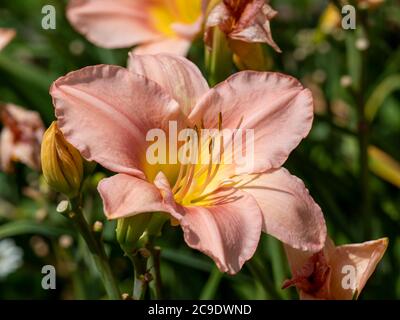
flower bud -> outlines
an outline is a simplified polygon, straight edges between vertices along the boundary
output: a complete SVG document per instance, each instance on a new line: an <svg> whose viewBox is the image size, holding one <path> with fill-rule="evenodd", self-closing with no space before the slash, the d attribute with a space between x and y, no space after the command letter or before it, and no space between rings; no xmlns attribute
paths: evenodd
<svg viewBox="0 0 400 320"><path fill-rule="evenodd" d="M116 233L117 239L122 249L128 254L132 253L142 245L139 242L140 238L144 235L152 217L152 214L148 213L143 213L131 217L119 219L117 223Z"/></svg>
<svg viewBox="0 0 400 320"><path fill-rule="evenodd" d="M41 149L41 158L43 174L48 185L53 189L66 195L71 198L75 197L78 193L83 179L83 159L78 151L72 145L67 142L59 129L58 130L57 122L53 122L44 134Z"/></svg>
<svg viewBox="0 0 400 320"><path fill-rule="evenodd" d="M103 227L104 227L102 222L100 221L96 221L93 225L93 231L96 233L101 233L103 231Z"/></svg>
<svg viewBox="0 0 400 320"><path fill-rule="evenodd" d="M170 215L164 213L160 213L157 212L153 213L151 218L148 224L147 231L148 235L157 237L161 235L161 232L164 225L170 218Z"/></svg>
<svg viewBox="0 0 400 320"><path fill-rule="evenodd" d="M264 52L263 45L260 43L248 43L236 40L230 40L229 45L233 52L233 60L237 68L242 71L243 70L267 71L272 69L273 62L266 52Z"/></svg>

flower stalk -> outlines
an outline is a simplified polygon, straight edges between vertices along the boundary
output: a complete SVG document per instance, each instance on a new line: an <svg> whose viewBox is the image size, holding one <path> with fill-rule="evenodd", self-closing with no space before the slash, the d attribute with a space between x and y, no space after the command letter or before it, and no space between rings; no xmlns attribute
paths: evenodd
<svg viewBox="0 0 400 320"><path fill-rule="evenodd" d="M133 300L144 300L149 286L150 280L151 282L153 278L147 267L148 260L150 256L150 252L145 248L141 248L134 253L128 256L131 260L134 267L134 273L135 273L134 277Z"/></svg>
<svg viewBox="0 0 400 320"><path fill-rule="evenodd" d="M213 34L212 39L212 49L206 48L206 54L205 52L206 62L206 66L208 74L208 80L211 86L213 86L227 78L230 74L233 66L232 61L232 53L225 35L218 27L214 27L212 31Z"/></svg>
<svg viewBox="0 0 400 320"><path fill-rule="evenodd" d="M100 238L95 236L84 216L80 205L79 197L71 199L68 203L67 201L62 201L57 208L57 211L61 213L65 216L72 222L83 238L91 253L101 277L109 299L116 300L122 299L118 285L114 276L102 243Z"/></svg>

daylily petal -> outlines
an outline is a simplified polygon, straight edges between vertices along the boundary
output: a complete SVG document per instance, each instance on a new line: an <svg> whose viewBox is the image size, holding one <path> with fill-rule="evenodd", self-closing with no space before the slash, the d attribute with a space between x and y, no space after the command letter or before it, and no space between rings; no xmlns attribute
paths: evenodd
<svg viewBox="0 0 400 320"><path fill-rule="evenodd" d="M184 232L185 241L191 247L201 251L212 258L222 272L227 272L231 274L237 273L241 268L244 263L252 257L258 245L261 229L261 212L256 202L250 195L238 190L233 195L223 199L231 190L222 190L215 193L215 197L222 197L221 201L206 207L185 207L183 215L178 219Z"/></svg>
<svg viewBox="0 0 400 320"><path fill-rule="evenodd" d="M157 55L134 55L130 52L128 63L128 69L133 72L144 76L156 82L168 92L179 104L184 114L188 115L197 102L209 89L208 85L197 66L188 60L177 56L161 54Z"/></svg>
<svg viewBox="0 0 400 320"><path fill-rule="evenodd" d="M98 65L81 69L58 79L52 86L50 92L52 96L59 127L68 141L81 152L82 156L91 161L95 161L114 172L130 174L144 177L142 171L137 169L145 162L146 148L146 133L151 129L158 128L167 130L169 120L177 120L180 124L185 122L178 104L156 83L139 75L134 74L121 67L105 65Z"/></svg>
<svg viewBox="0 0 400 320"><path fill-rule="evenodd" d="M294 248L315 252L321 250L324 245L326 237L326 227L323 215L321 209L314 201L310 195L303 182L298 178L291 175L286 169L282 168L257 175L239 176L238 178L243 181L236 187L254 196L259 205L263 214L263 231L273 236Z"/></svg>
<svg viewBox="0 0 400 320"><path fill-rule="evenodd" d="M182 56L186 56L189 50L191 45L191 41L186 39L174 37L175 38L167 38L147 43L142 44L133 49L131 53L138 55L145 55L163 53L177 55Z"/></svg>
<svg viewBox="0 0 400 320"><path fill-rule="evenodd" d="M17 161L25 164L33 169L38 170L40 169L40 146L44 130L44 126L39 114L34 111L27 110L23 108L9 103L2 106L0 106L0 119L3 123L4 128L2 130L0 143L1 157L0 167L7 172L11 172L13 169L12 162Z"/></svg>
<svg viewBox="0 0 400 320"><path fill-rule="evenodd" d="M352 298L356 290L359 295L366 283L373 273L384 254L388 245L388 241L386 237L378 240L368 241L363 243L338 246L331 257L329 262L332 267L331 294L333 299L352 299ZM355 290L345 289L342 286L342 280L345 275L342 271L343 266L351 266L355 268L356 273Z"/></svg>
<svg viewBox="0 0 400 320"><path fill-rule="evenodd" d="M87 37L90 41L99 46L107 48L111 48L130 47L136 44L144 42L153 41L161 37L160 32L157 31L152 24L151 18L149 12L152 1L116 0L70 0L67 9L67 17L72 25L81 33Z"/></svg>
<svg viewBox="0 0 400 320"><path fill-rule="evenodd" d="M205 32L204 39L205 44L210 47L212 42L212 35L211 28L218 26L223 32L227 34L231 31L231 19L230 14L228 9L224 3L219 3L213 8L207 17Z"/></svg>
<svg viewBox="0 0 400 320"><path fill-rule="evenodd" d="M14 29L0 28L0 50L1 50L15 37L16 33L16 32Z"/></svg>
<svg viewBox="0 0 400 320"><path fill-rule="evenodd" d="M104 211L108 219L115 219L133 216L140 213L165 211L162 201L163 201L160 191L152 184L142 179L124 174L118 174L116 175L102 180L98 186L98 190L103 200Z"/></svg>
<svg viewBox="0 0 400 320"><path fill-rule="evenodd" d="M12 171L12 165L14 146L13 135L11 131L7 128L3 128L0 135L0 169L5 172L9 172Z"/></svg>
<svg viewBox="0 0 400 320"><path fill-rule="evenodd" d="M307 252L291 248L285 245L285 249L292 272L292 279L284 281L282 288L282 290L295 285L299 292L300 298L303 300L307 300L322 299L330 296L330 282L332 270L330 265L328 265L326 257L323 250L320 251L314 254Z"/></svg>
<svg viewBox="0 0 400 320"><path fill-rule="evenodd" d="M276 44L273 39L270 27L270 22L278 13L270 7L264 0L251 1L251 4L247 5L234 29L230 34L230 38L247 42L267 43L269 45L277 52L281 52L280 48Z"/></svg>
<svg viewBox="0 0 400 320"><path fill-rule="evenodd" d="M360 294L366 283L376 268L377 265L383 256L388 244L387 238L380 239L357 244L351 244L335 247L333 242L328 236L324 249L317 254L323 255L330 270L330 274L326 279L326 283L320 284L319 289L313 292L305 292L297 284L299 294L301 299L336 299L349 300L353 299L355 293ZM305 268L313 268L311 277L303 282L313 284L318 276L318 271L322 266L316 265L312 258L316 256L311 252L298 250L285 245L285 250L293 277L295 278L304 273ZM354 288L344 288L343 281L349 286L349 277L355 275L354 284ZM351 270L353 266L355 274Z"/></svg>
<svg viewBox="0 0 400 320"><path fill-rule="evenodd" d="M278 52L282 52L273 40L270 28L270 21L276 16L277 12L270 7L264 0L242 0L240 1L224 1L216 5L211 11L207 17L205 34L204 39L206 45L211 46L211 41L212 35L211 28L217 26L231 39L252 43L266 43Z"/></svg>
<svg viewBox="0 0 400 320"><path fill-rule="evenodd" d="M160 171L155 180L155 184L159 189L163 197L163 203L165 210L170 213L173 218L174 225L181 225L186 243L191 247L200 251L211 257L222 272L227 272L231 274L237 273L241 268L244 263L252 257L257 247L261 231L262 218L260 208L254 199L248 194L240 190L230 189L220 189L212 194L214 200L212 204L201 206L191 206L183 207L175 202L170 187L169 183L164 174Z"/></svg>
<svg viewBox="0 0 400 320"><path fill-rule="evenodd" d="M240 129L254 129L254 163L251 169L237 166L236 173L256 173L263 172L272 168L279 168L286 160L291 152L310 131L313 118L313 99L310 91L306 89L294 78L278 73L243 71L232 76L209 91L198 103L189 117L194 123L203 120L205 128L218 128L218 113L222 113L222 128L235 129L241 122Z"/></svg>

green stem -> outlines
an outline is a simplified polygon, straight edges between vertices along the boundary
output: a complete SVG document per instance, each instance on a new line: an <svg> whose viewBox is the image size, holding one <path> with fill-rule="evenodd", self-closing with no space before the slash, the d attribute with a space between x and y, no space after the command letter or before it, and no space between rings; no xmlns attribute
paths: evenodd
<svg viewBox="0 0 400 320"><path fill-rule="evenodd" d="M153 247L149 248L151 252L153 260L154 273L155 287L156 299L158 300L162 299L162 289L161 266L161 260L160 262L161 251L160 247L151 246Z"/></svg>
<svg viewBox="0 0 400 320"><path fill-rule="evenodd" d="M364 105L362 101L358 105L358 130L359 152L360 179L361 197L361 201L362 205L361 210L364 220L365 231L365 235L368 239L370 231L370 206L370 192L369 183L370 177L368 161L369 132L369 125L365 118Z"/></svg>
<svg viewBox="0 0 400 320"><path fill-rule="evenodd" d="M98 270L100 274L106 291L109 298L115 300L121 299L121 296L119 288L108 261L107 255L106 255L103 244L95 237L86 220L83 214L79 201L76 199L72 199L70 202L71 206L71 210L68 214L68 216L84 239L93 257Z"/></svg>
<svg viewBox="0 0 400 320"><path fill-rule="evenodd" d="M232 62L232 52L229 46L224 33L218 27L214 27L213 34L212 47L211 52L207 47L205 55L206 59L206 65L208 76L209 85L213 86L222 81L226 79L231 73L233 65Z"/></svg>
<svg viewBox="0 0 400 320"><path fill-rule="evenodd" d="M372 212L371 209L370 182L370 176L368 158L368 152L370 129L370 124L366 118L365 107L366 102L365 99L364 94L366 86L365 81L365 74L363 66L367 65L367 52L365 49L360 56L361 60L360 65L361 65L360 72L360 81L359 85L354 93L357 105L358 129L359 155L359 167L361 199L361 211L363 219L364 231L364 237L369 239L371 231L371 225L370 221ZM361 25L367 34L367 14L364 9L359 15Z"/></svg>
<svg viewBox="0 0 400 320"><path fill-rule="evenodd" d="M150 274L147 271L147 266L148 256L141 253L141 250L138 251L130 255L128 255L132 262L134 266L134 273L135 273L134 277L133 300L144 300L145 298L149 283L151 280Z"/></svg>

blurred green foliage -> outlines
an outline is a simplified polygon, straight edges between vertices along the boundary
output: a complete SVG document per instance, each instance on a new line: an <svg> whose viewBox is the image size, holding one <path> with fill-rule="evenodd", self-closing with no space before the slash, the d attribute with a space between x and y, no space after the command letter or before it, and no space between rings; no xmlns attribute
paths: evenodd
<svg viewBox="0 0 400 320"><path fill-rule="evenodd" d="M289 74L300 79L313 90L317 113L311 134L291 156L286 165L291 172L304 180L312 195L323 209L330 234L337 244L361 242L386 236L390 239L388 251L361 295L361 299L400 299L400 188L372 174L369 175L369 214L363 214L363 198L360 174L358 128L358 107L367 105L367 119L370 123L369 142L400 162L400 93L395 91L400 87L400 6L397 0L387 0L383 6L368 13L364 27L316 37L321 14L327 5L327 0L274 0L272 4L280 16L272 22L272 32L283 53L278 54L266 48L274 63L273 70ZM0 238L12 237L24 251L24 264L18 271L0 281L0 299L40 299L101 298L104 292L86 248L77 234L70 229L67 221L55 212L57 196L47 190L37 174L19 165L14 176L0 173ZM0 1L0 27L15 28L18 36L0 54L0 98L2 102L12 102L39 112L47 125L53 120L53 107L48 91L53 80L71 71L89 65L104 63L125 66L128 50L108 50L95 47L72 29L65 17L65 0ZM290 275L280 243L264 234L254 259L235 277L220 274L209 258L188 248L184 243L180 228L167 227L158 243L162 249L162 269L165 297L173 298L232 299L288 299L298 297L294 289L280 290L281 282ZM105 237L113 268L127 293L132 286L132 269L114 240L114 223L106 222ZM95 184L103 173L98 169L99 173L86 183L88 220L105 220ZM58 269L57 290L41 290L41 266L52 263ZM57 30L42 30L41 25L41 7L47 4L53 4L57 10ZM203 45L201 39L192 47L189 57L203 69ZM60 245L60 236L71 233L75 241L68 249ZM370 47L362 52L355 47L359 37L367 37ZM353 84L349 87L343 86L345 74L352 76Z"/></svg>

